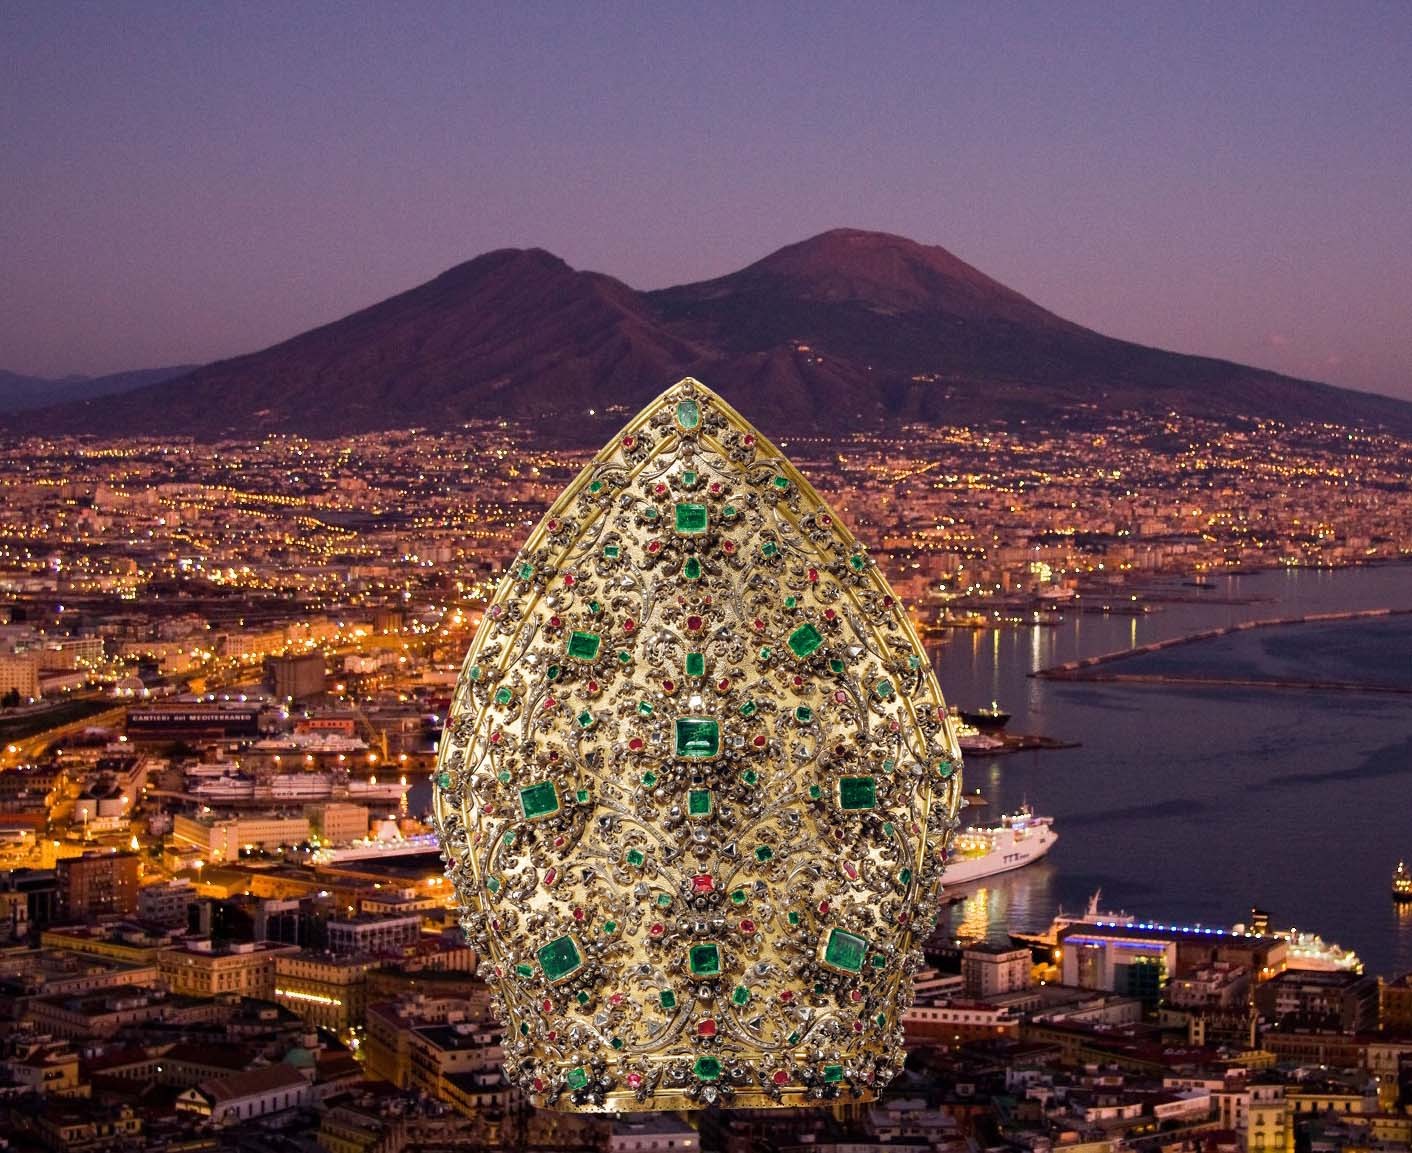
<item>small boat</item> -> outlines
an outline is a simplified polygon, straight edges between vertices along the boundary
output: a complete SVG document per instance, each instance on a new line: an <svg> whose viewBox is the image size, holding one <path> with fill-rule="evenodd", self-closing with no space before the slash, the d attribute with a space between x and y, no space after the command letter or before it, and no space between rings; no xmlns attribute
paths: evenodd
<svg viewBox="0 0 1412 1153"><path fill-rule="evenodd" d="M1412 871L1408 870L1405 862L1400 861L1393 875L1392 888L1393 899L1398 902L1412 902Z"/></svg>
<svg viewBox="0 0 1412 1153"><path fill-rule="evenodd" d="M1011 718L1011 714L999 708L998 702L992 701L991 705L973 710L961 710L959 716L967 723L982 731L1003 729Z"/></svg>

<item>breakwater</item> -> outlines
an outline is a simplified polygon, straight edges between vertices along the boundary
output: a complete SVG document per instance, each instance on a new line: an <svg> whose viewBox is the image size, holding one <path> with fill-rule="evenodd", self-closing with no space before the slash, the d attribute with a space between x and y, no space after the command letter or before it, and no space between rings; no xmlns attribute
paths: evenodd
<svg viewBox="0 0 1412 1153"><path fill-rule="evenodd" d="M1206 675L1127 673L1110 667L1124 661L1174 648L1218 639L1255 630L1312 624L1354 621L1412 615L1412 609L1379 609L1315 613L1242 622L1226 627L1203 630L1142 645L1091 656L1030 672L1029 677L1057 680L1164 685L1189 685L1270 688L1311 691L1337 691L1412 695L1412 687L1400 684L1312 678L1255 678Z"/></svg>

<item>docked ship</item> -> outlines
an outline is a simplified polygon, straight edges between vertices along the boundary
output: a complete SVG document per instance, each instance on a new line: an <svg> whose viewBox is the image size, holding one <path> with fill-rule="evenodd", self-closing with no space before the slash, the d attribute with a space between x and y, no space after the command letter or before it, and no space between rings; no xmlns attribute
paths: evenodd
<svg viewBox="0 0 1412 1153"><path fill-rule="evenodd" d="M1234 936L1271 936L1286 942L1285 966L1289 969L1362 973L1363 965L1355 952L1326 941L1317 934L1291 929L1286 932L1270 931L1266 919L1256 910L1251 927L1240 922L1226 929L1153 922L1124 911L1109 911L1100 909L1101 892L1094 892L1083 914L1066 914L1061 908L1045 932L1038 934L1010 933L1014 945L1032 948L1037 956L1048 956L1057 945L1060 932L1073 925L1094 925L1156 929L1177 933L1196 933Z"/></svg>
<svg viewBox="0 0 1412 1153"><path fill-rule="evenodd" d="M998 824L961 829L952 838L942 883L948 888L1020 868L1042 858L1053 846L1058 838L1052 827L1052 818L1034 815L1028 806L1024 806L1017 813L1003 816Z"/></svg>
<svg viewBox="0 0 1412 1153"><path fill-rule="evenodd" d="M989 707L983 707L972 710L960 710L959 715L964 722L983 732L1000 730L1004 728L1011 718L1011 714L1001 709L995 700Z"/></svg>
<svg viewBox="0 0 1412 1153"><path fill-rule="evenodd" d="M222 763L190 766L186 771L187 793L196 801L211 806L232 806L290 804L336 800L401 803L409 788L405 775L379 778L372 775L361 777L342 771L315 771L269 774L251 774Z"/></svg>
<svg viewBox="0 0 1412 1153"><path fill-rule="evenodd" d="M1400 861L1394 873L1392 883L1392 895L1394 900L1398 902L1412 902L1412 873L1408 869L1405 862Z"/></svg>

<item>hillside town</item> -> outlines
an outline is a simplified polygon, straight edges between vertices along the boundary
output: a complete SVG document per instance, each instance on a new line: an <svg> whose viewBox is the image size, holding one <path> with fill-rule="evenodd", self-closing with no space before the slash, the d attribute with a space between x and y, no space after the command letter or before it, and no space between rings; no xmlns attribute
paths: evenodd
<svg viewBox="0 0 1412 1153"><path fill-rule="evenodd" d="M532 1110L503 1079L498 1028L426 818L439 731L481 607L530 527L589 456L537 447L530 431L498 424L321 441L284 437L225 444L30 440L13 446L0 466L0 1126L10 1149L392 1153L413 1149L802 1151L1262 1153L1412 1147L1412 977L1297 955L1277 933L1075 919L1042 941L933 940L906 1026L908 1068L875 1104L835 1097L826 1109L591 1117ZM1004 627L1013 616L1156 603L1216 574L1262 567L1363 564L1412 556L1412 445L1332 426L1290 427L1127 415L1097 432L1087 418L1067 431L940 428L782 446L862 534L926 628Z"/></svg>

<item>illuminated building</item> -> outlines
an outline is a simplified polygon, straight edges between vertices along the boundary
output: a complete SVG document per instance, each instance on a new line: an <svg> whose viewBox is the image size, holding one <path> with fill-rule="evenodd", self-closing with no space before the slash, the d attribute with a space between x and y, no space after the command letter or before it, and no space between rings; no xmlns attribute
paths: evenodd
<svg viewBox="0 0 1412 1153"><path fill-rule="evenodd" d="M137 909L139 862L137 855L131 852L117 853L93 853L74 858L64 858L58 861L60 915L77 920L83 920L111 914L130 914Z"/></svg>
<svg viewBox="0 0 1412 1153"><path fill-rule="evenodd" d="M173 992L203 997L236 994L262 1000L273 1000L276 988L275 961L280 954L297 951L297 947L243 942L219 946L207 939L189 939L178 946L163 950L158 959L159 971L168 988Z"/></svg>
<svg viewBox="0 0 1412 1153"><path fill-rule="evenodd" d="M378 960L365 954L340 955L319 950L302 950L298 952L280 954L275 961L275 999L312 1025L338 1032L363 1023L366 1000L366 973L378 964Z"/></svg>

